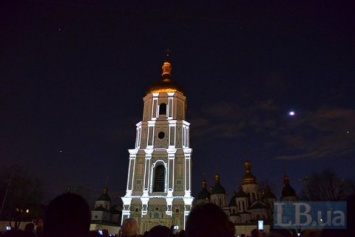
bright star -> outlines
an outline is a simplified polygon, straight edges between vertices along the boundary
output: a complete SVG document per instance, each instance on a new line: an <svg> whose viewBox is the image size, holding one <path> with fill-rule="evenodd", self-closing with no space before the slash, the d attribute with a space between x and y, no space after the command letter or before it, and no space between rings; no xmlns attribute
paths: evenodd
<svg viewBox="0 0 355 237"><path fill-rule="evenodd" d="M289 114L289 116L295 116L295 111L290 111Z"/></svg>

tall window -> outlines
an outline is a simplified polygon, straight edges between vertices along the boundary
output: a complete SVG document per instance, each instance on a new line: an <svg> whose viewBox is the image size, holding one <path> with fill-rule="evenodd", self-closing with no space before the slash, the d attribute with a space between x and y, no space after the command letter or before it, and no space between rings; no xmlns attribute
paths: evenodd
<svg viewBox="0 0 355 237"><path fill-rule="evenodd" d="M164 192L165 176L165 169L163 165L158 165L155 169L154 177L154 181L153 192Z"/></svg>
<svg viewBox="0 0 355 237"><path fill-rule="evenodd" d="M164 103L160 104L159 109L159 115L165 115L166 113L166 105L167 104Z"/></svg>

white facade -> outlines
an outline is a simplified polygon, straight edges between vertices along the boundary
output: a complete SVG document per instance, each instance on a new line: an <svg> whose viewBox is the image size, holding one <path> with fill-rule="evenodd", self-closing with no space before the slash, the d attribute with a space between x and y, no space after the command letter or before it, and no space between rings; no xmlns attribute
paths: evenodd
<svg viewBox="0 0 355 237"><path fill-rule="evenodd" d="M189 123L185 121L186 105L186 98L180 89L170 80L171 72L171 66L170 62L166 60L163 65L162 80L151 87L143 99L144 104L142 121L136 124L136 139L134 148L129 150L129 162L126 193L122 198L123 202L122 221L127 218L132 217L136 219L140 228L141 234L157 225L163 225L167 226L176 225L183 229L185 228L185 222L191 208L193 199L191 195L191 156L192 150L189 146Z"/></svg>

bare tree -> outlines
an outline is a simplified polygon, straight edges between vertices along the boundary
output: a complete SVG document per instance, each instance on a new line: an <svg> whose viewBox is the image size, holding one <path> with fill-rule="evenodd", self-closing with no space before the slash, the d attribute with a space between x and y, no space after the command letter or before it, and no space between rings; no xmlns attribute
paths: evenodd
<svg viewBox="0 0 355 237"><path fill-rule="evenodd" d="M28 174L22 167L18 166L13 166L1 170L0 175L0 190L1 210L0 217L2 220L6 220L10 221L10 226L12 223L14 228L18 227L21 221L26 220L30 220L37 218L41 215L41 204L43 197L43 184L39 179Z"/></svg>
<svg viewBox="0 0 355 237"><path fill-rule="evenodd" d="M355 185L353 180L340 178L335 173L335 172L329 169L325 169L319 173L315 172L308 177L302 179L303 183L303 187L300 196L301 200L318 201L332 201L345 200L351 193L355 192Z"/></svg>

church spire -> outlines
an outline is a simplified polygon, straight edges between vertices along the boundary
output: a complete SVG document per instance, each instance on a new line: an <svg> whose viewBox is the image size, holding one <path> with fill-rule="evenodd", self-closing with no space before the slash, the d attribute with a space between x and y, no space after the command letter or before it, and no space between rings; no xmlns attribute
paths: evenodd
<svg viewBox="0 0 355 237"><path fill-rule="evenodd" d="M242 184L256 184L257 182L256 177L252 174L251 169L251 165L249 161L248 160L244 162L244 166L245 172L244 177L242 179Z"/></svg>
<svg viewBox="0 0 355 237"><path fill-rule="evenodd" d="M170 79L172 67L169 58L170 60L170 56L171 52L168 48L165 52L166 54L166 59L165 59L163 64L162 67L162 76L164 81L167 80L171 81L170 80Z"/></svg>
<svg viewBox="0 0 355 237"><path fill-rule="evenodd" d="M172 70L172 66L170 62L170 58L171 52L168 48L165 53L166 53L166 57L163 63L162 68L161 80L154 82L148 89L148 93L157 92L161 93L162 92L175 92L177 91L182 92L182 88L179 84L175 83L171 80L172 76L171 72Z"/></svg>

